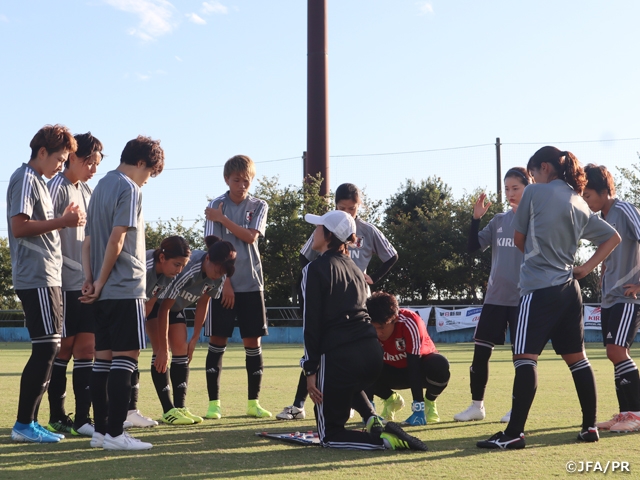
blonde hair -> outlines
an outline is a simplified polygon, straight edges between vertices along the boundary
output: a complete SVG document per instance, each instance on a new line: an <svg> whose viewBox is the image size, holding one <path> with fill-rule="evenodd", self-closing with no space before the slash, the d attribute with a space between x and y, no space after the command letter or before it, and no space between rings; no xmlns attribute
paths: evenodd
<svg viewBox="0 0 640 480"><path fill-rule="evenodd" d="M236 155L225 162L223 174L225 178L229 178L234 173L236 173L247 176L251 180L253 180L256 174L255 165L251 158L245 155Z"/></svg>

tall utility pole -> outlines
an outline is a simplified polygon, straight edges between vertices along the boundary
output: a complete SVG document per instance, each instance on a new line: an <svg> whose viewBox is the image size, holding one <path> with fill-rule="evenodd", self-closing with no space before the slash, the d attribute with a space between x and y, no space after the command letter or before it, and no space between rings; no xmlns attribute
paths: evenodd
<svg viewBox="0 0 640 480"><path fill-rule="evenodd" d="M327 21L326 6L327 0L308 0L308 49L307 84L307 147L304 173L314 176L319 172L324 180L320 189L320 195L326 195L329 191L329 173L328 80Z"/></svg>
<svg viewBox="0 0 640 480"><path fill-rule="evenodd" d="M496 147L496 162L497 184L497 201L502 203L502 188L501 157L501 142L499 137L497 136L495 145Z"/></svg>

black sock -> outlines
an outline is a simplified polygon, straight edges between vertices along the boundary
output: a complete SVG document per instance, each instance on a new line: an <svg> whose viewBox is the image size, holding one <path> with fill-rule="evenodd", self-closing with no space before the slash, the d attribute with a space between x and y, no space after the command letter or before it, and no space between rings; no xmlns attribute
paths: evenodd
<svg viewBox="0 0 640 480"><path fill-rule="evenodd" d="M481 401L484 399L485 391L489 376L489 362L494 346L492 343L483 341L476 341L474 349L474 354L471 366L470 367L470 388L473 401Z"/></svg>
<svg viewBox="0 0 640 480"><path fill-rule="evenodd" d="M595 426L596 418L597 398L594 374L588 359L586 358L568 366L571 371L581 407L583 416L582 425L582 431Z"/></svg>
<svg viewBox="0 0 640 480"><path fill-rule="evenodd" d="M176 408L184 408L188 386L189 366L188 355L182 356L172 356L170 371L170 376L173 389L173 402Z"/></svg>
<svg viewBox="0 0 640 480"><path fill-rule="evenodd" d="M138 409L137 406L139 394L139 380L140 376L138 368L136 364L136 368L132 374L131 379L131 395L128 410L130 411L134 411Z"/></svg>
<svg viewBox="0 0 640 480"><path fill-rule="evenodd" d="M222 357L226 350L226 345L222 346L209 343L208 352L206 359L206 376L208 395L210 401L219 399L220 379L222 367Z"/></svg>
<svg viewBox="0 0 640 480"><path fill-rule="evenodd" d="M54 359L59 350L60 342L60 336L51 336L32 340L32 353L24 369L21 377L17 421L26 424L31 423L35 418L37 409L44 393L48 386Z"/></svg>
<svg viewBox="0 0 640 480"><path fill-rule="evenodd" d="M523 433L528 414L536 393L537 387L537 361L529 359L519 359L514 361L515 375L513 390L512 412L509 424L505 430L505 434L513 438L517 438Z"/></svg>
<svg viewBox="0 0 640 480"><path fill-rule="evenodd" d="M75 412L74 427L80 428L90 418L91 396L90 388L93 363L93 359L74 359L72 378L76 407Z"/></svg>
<svg viewBox="0 0 640 480"><path fill-rule="evenodd" d="M248 399L253 400L258 399L260 391L263 371L263 360L261 347L253 348L249 348L245 347L245 363L248 380Z"/></svg>
<svg viewBox="0 0 640 480"><path fill-rule="evenodd" d="M163 373L159 373L154 366L156 356L154 355L151 361L151 374L152 380L163 409L163 413L166 413L175 407L174 406L171 400L171 390L170 386L169 373L168 369Z"/></svg>
<svg viewBox="0 0 640 480"><path fill-rule="evenodd" d="M615 365L615 372L619 377L620 381L619 383L621 392L624 397L627 409L622 411L631 411L636 412L640 411L640 378L637 366L632 359L628 359Z"/></svg>
<svg viewBox="0 0 640 480"><path fill-rule="evenodd" d="M113 437L117 437L123 433L123 424L127 416L131 392L131 376L133 372L137 367L137 360L133 358L125 356L117 356L113 358L107 386L109 400L107 433Z"/></svg>
<svg viewBox="0 0 640 480"><path fill-rule="evenodd" d="M307 386L307 380L305 375L303 371L301 371L294 402L293 401L293 406L298 407L296 408L303 409L308 393Z"/></svg>
<svg viewBox="0 0 640 480"><path fill-rule="evenodd" d="M434 402L447 386L450 378L450 370L448 361L443 355L436 355L430 361L430 366L426 378L426 388L425 399Z"/></svg>
<svg viewBox="0 0 640 480"><path fill-rule="evenodd" d="M111 360L106 360L96 359L93 365L90 388L91 398L93 406L94 419L95 427L95 431L104 435L107 433L108 407L108 400L107 387L111 364Z"/></svg>
<svg viewBox="0 0 640 480"><path fill-rule="evenodd" d="M59 358L55 358L51 372L51 376L48 390L48 394L50 410L50 419L49 423L53 423L61 420L66 416L65 405L67 378L66 374L67 370L68 360L64 360Z"/></svg>
<svg viewBox="0 0 640 480"><path fill-rule="evenodd" d="M618 374L615 374L614 378L615 386L615 390L617 398L619 405L619 412L629 412L628 403L623 389L620 388L620 382L621 380Z"/></svg>

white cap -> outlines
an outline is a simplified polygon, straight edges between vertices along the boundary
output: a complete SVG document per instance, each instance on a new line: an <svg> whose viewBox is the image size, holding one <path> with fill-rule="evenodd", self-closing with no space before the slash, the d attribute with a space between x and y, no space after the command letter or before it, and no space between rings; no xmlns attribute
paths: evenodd
<svg viewBox="0 0 640 480"><path fill-rule="evenodd" d="M345 212L338 210L332 210L321 216L310 214L305 214L305 220L309 223L316 225L323 225L341 241L345 243L351 235L356 233L356 224L354 218Z"/></svg>

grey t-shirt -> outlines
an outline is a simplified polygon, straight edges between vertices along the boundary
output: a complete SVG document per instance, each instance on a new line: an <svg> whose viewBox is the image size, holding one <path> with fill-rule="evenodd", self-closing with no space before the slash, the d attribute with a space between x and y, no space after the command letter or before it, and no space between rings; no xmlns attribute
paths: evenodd
<svg viewBox="0 0 640 480"><path fill-rule="evenodd" d="M147 300L160 296L167 286L169 286L173 279L162 274L158 274L156 271L156 262L154 258L154 254L155 250L146 250L146 296Z"/></svg>
<svg viewBox="0 0 640 480"><path fill-rule="evenodd" d="M624 284L640 284L640 214L637 208L632 204L616 199L604 220L617 230L621 238L621 242L607 258L604 263L605 267L605 272L602 284L602 307L607 308L619 303L640 303L640 299L636 299L624 295Z"/></svg>
<svg viewBox="0 0 640 480"><path fill-rule="evenodd" d="M194 250L187 265L166 290L162 294L159 298L163 299L167 298L176 300L171 309L172 312L177 312L197 302L204 294L208 294L212 298L216 299L220 297L223 285L227 275L223 275L220 279L214 280L207 277L202 269L202 265L208 252L198 250Z"/></svg>
<svg viewBox="0 0 640 480"><path fill-rule="evenodd" d="M59 231L63 259L62 272L62 291L80 291L84 280L82 265L82 245L85 234L85 227L74 227L72 228L65 228ZM48 188L53 202L54 216L61 217L65 209L72 203L80 207L82 211L87 212L92 192L90 187L85 183L79 181L74 185L63 173L59 173L47 183Z"/></svg>
<svg viewBox="0 0 640 480"><path fill-rule="evenodd" d="M395 249L378 228L367 222L356 217L355 221L356 225L356 242L348 246L349 253L351 258L360 270L365 274L374 252L383 263L394 257L398 253ZM313 239L313 233L300 251L301 254L311 262L317 258L320 254L312 249Z"/></svg>
<svg viewBox="0 0 640 480"><path fill-rule="evenodd" d="M57 230L52 231L38 236L15 238L11 226L11 218L20 214L26 214L30 220L42 221L55 219L50 194L45 182L39 174L27 164L23 164L11 176L7 192L7 213L8 235L12 265L12 281L15 290L20 290L61 286L61 277L62 259L60 237Z"/></svg>
<svg viewBox="0 0 640 480"><path fill-rule="evenodd" d="M233 244L237 253L235 264L235 272L230 281L235 292L244 292L263 291L264 285L262 267L257 241L251 245L239 239L219 223L205 220L205 236L214 235ZM219 203L223 201L223 211L225 216L238 225L244 228L257 230L261 236L265 235L268 207L267 203L248 194L246 199L236 205L230 198L228 192L211 201L208 206L212 208L218 208Z"/></svg>
<svg viewBox="0 0 640 480"><path fill-rule="evenodd" d="M545 184L531 184L526 187L513 222L513 228L526 236L524 259L520 271L520 295L524 296L536 290L566 283L573 278L573 268L575 255L580 239L588 240L598 245L610 238L616 231L598 216L592 213L584 200L564 181L557 179Z"/></svg>
<svg viewBox="0 0 640 480"><path fill-rule="evenodd" d="M496 214L483 230L478 233L478 239L483 251L491 246L492 252L491 271L485 296L484 303L502 306L518 306L520 295L518 287L520 272L520 266L523 260L523 255L514 243L514 230L512 223L515 214L512 209L507 212Z"/></svg>
<svg viewBox="0 0 640 480"><path fill-rule="evenodd" d="M114 227L121 226L127 227L123 247L103 288L99 300L114 299L146 299L145 227L142 210L142 195L140 187L132 180L120 171L114 170L107 173L98 183L93 193L89 206L87 226L85 232L90 238L90 249L91 269L94 281L99 277L108 241Z"/></svg>

